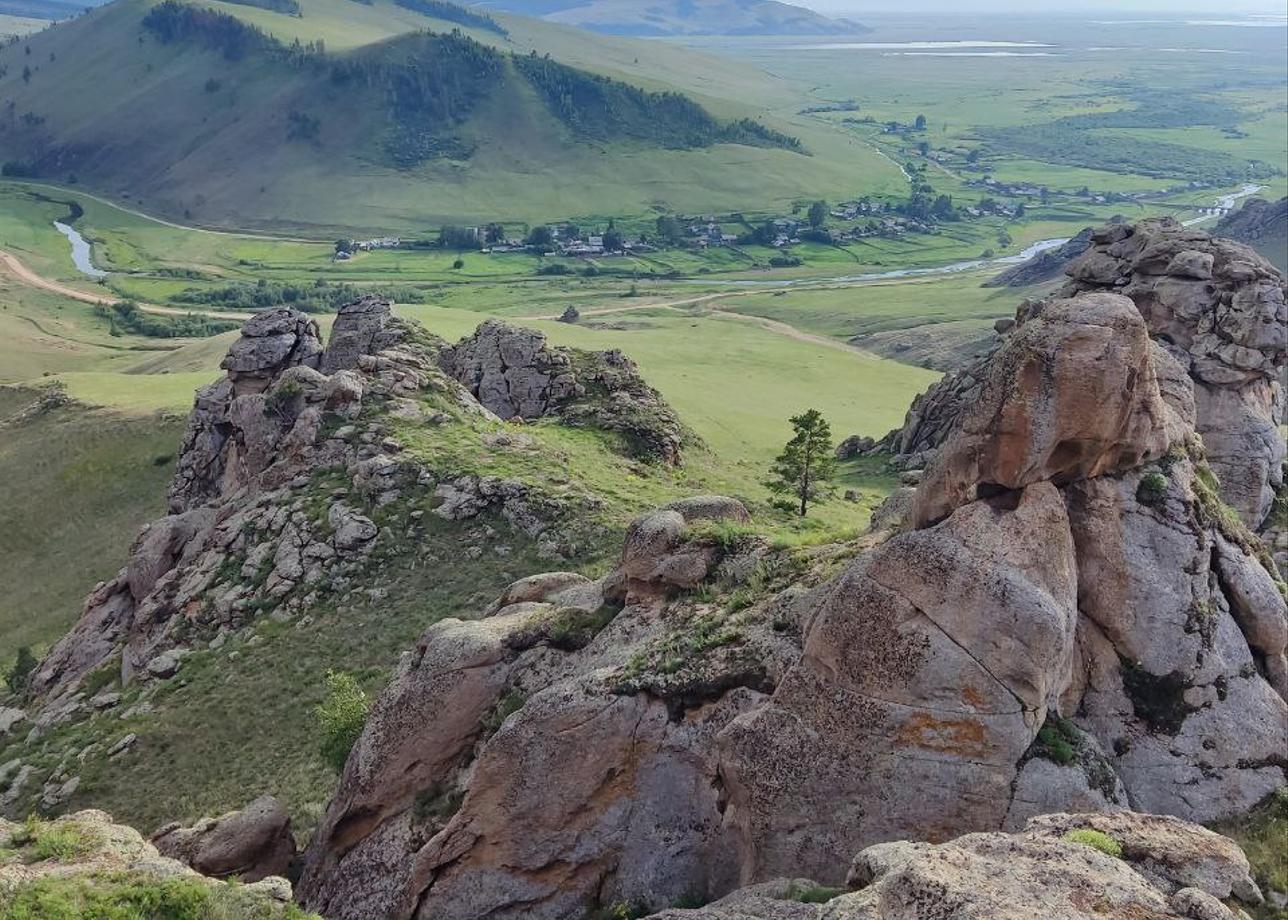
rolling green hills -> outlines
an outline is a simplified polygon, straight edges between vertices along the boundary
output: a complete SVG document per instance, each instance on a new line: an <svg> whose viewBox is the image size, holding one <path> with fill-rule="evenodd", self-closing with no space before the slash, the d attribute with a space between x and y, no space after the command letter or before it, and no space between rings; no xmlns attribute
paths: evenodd
<svg viewBox="0 0 1288 920"><path fill-rule="evenodd" d="M836 132L765 117L765 109L727 100L736 95L790 109L790 94L762 74L679 49L599 36L515 17L485 17L462 10L457 23L424 15L439 6L381 1L367 7L347 0L301 0L298 15L243 4L195 5L119 0L0 51L0 159L7 173L81 185L146 210L197 224L403 233L441 222L644 214L659 206L737 210L852 188L864 170L895 176L892 166Z"/></svg>

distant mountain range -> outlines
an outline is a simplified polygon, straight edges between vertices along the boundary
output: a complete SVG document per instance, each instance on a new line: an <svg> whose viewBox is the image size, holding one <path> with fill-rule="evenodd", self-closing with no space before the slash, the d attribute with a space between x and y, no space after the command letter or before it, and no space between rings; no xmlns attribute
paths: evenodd
<svg viewBox="0 0 1288 920"><path fill-rule="evenodd" d="M855 34L870 31L865 25L848 20L828 17L803 7L772 0L486 0L478 5L539 18L609 34L640 36L710 35L826 35Z"/></svg>

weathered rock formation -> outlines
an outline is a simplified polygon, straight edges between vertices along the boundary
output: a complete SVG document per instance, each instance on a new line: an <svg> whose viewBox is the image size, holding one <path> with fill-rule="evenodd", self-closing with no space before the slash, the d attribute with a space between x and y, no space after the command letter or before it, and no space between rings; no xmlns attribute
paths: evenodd
<svg viewBox="0 0 1288 920"><path fill-rule="evenodd" d="M389 302L368 297L341 308L324 350L314 321L291 309L274 309L252 317L222 363L227 375L197 392L170 494L171 514L142 529L125 570L93 590L79 623L53 648L34 674L30 688L48 716L35 722L38 730L88 707L76 685L96 668L119 667L121 680L166 679L181 670L186 643L242 627L267 608L304 609L329 582L343 583L366 567L381 536L372 514L409 490L435 497L434 514L455 521L495 511L557 558L563 544L553 526L558 520L575 518L580 508L546 501L523 483L424 467L405 454L400 442L388 436L392 424L430 427L463 420L497 423L497 418L439 364L461 370L491 342L517 367L532 368L512 355L509 342L531 340L515 328L490 323L454 349L416 325L392 316ZM523 361L560 362L580 368L567 402L558 402L558 418L566 423L601 426L656 448L656 456L678 461L681 429L674 415L621 354L548 349L536 334ZM318 477L329 471L340 474L324 487Z"/></svg>
<svg viewBox="0 0 1288 920"><path fill-rule="evenodd" d="M736 881L726 856L732 841L722 824L713 737L728 721L760 700L775 659L790 646L767 629L748 625L748 641L764 644L754 659L728 654L713 630L707 660L671 669L676 691L666 698L633 690L631 680L652 681L652 658L709 625L710 611L667 607L665 597L707 579L727 555L702 528L714 522L746 522L746 510L734 500L713 497L682 502L642 517L632 525L619 567L597 582L559 572L518 582L477 621L444 620L431 627L377 703L306 857L300 897L328 917L573 917L598 898L675 900L693 886L726 891Z"/></svg>
<svg viewBox="0 0 1288 920"><path fill-rule="evenodd" d="M650 916L652 920L906 920L941 917L956 920L1023 920L1040 915L1068 920L1098 920L1105 917L1147 917L1153 920L1235 920L1247 914L1230 905L1237 901L1252 907L1263 902L1244 856L1234 843L1203 828L1174 819L1144 814L1118 813L1101 815L1053 814L1033 819L1018 834L976 833L938 844L902 841L872 845L855 856L847 878L848 892L824 888L807 879L779 879L740 890L702 909L668 910ZM1121 850L1121 858L1085 842L1087 831L1103 836L1090 838Z"/></svg>
<svg viewBox="0 0 1288 920"><path fill-rule="evenodd" d="M465 386L487 408L503 419L518 418L528 420L555 415L570 423L590 425L619 433L632 454L678 464L686 434L678 419L655 390L644 381L634 363L619 351L581 352L548 346L545 336L536 330L516 327L499 320L488 320L471 336L442 352L441 363L445 371Z"/></svg>
<svg viewBox="0 0 1288 920"><path fill-rule="evenodd" d="M1072 280L1062 289L1065 296L1084 291L1113 290L1132 298L1144 316L1151 334L1166 345L1193 378L1198 430L1225 499L1254 529L1263 523L1278 489L1284 488L1284 465L1288 450L1276 426L1285 419L1283 383L1280 378L1288 361L1288 308L1284 276L1249 247L1187 229L1170 220L1104 227L1093 235L1091 248L1067 269Z"/></svg>
<svg viewBox="0 0 1288 920"><path fill-rule="evenodd" d="M1288 709L1284 701L1288 608L1254 537L1221 507L1194 432L1195 409L1186 369L1151 338L1139 307L1120 295L1094 294L1026 307L992 361L977 372L977 396L955 418L898 531L800 560L749 537L745 508L728 499L706 498L659 509L631 524L619 564L598 582L561 572L517 582L476 621L442 620L430 628L378 701L305 860L301 898L334 920L360 918L574 917L617 902L660 908L688 895L718 896L741 884L804 875L835 886L846 878L838 856L902 836L942 842L964 832L1021 828L1034 815L1064 810L1153 809L1204 822L1244 811L1285 781ZM1062 866L1050 897L1072 897L1103 867L1030 826L1021 843L995 835L922 852L878 892L934 886L936 864L959 865L958 889L1009 859ZM1170 915L1170 897L1123 868L1107 903ZM851 916L883 917L884 893ZM998 902L979 901L966 916L988 916Z"/></svg>
<svg viewBox="0 0 1288 920"><path fill-rule="evenodd" d="M296 849L289 816L279 802L271 796L261 796L242 809L214 818L207 818L188 828L176 823L164 826L152 835L151 842L162 855L181 861L204 875L220 879L233 878L246 883L253 883L269 876L286 876L295 857Z"/></svg>
<svg viewBox="0 0 1288 920"><path fill-rule="evenodd" d="M1146 320L1147 331L1191 379L1198 433L1202 436L1208 460L1219 481L1221 497L1254 529L1264 528L1278 492L1288 508L1284 477L1286 447L1276 427L1285 417L1282 377L1288 367L1288 311L1284 276L1248 247L1182 227L1169 219L1130 225L1113 224L1093 232L1089 249L1066 268L1071 279L1057 296L1064 298L1087 292L1113 292L1130 298ZM946 377L915 400L902 428L888 434L881 445L896 455L896 464L908 468L924 466L944 442L962 412L980 398L980 385L993 359L992 355ZM1017 321L1042 307L1026 301L1018 310Z"/></svg>

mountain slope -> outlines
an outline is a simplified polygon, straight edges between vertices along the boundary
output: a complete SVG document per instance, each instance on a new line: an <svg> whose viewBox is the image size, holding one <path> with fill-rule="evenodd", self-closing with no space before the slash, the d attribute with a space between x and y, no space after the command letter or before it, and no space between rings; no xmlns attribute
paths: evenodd
<svg viewBox="0 0 1288 920"><path fill-rule="evenodd" d="M804 7L774 0L599 0L487 0L483 6L542 18L609 34L645 36L703 35L822 35L855 34L870 31L867 27L849 20L827 17Z"/></svg>
<svg viewBox="0 0 1288 920"><path fill-rule="evenodd" d="M343 30L341 19L316 17L306 1L301 18L243 5L191 6L120 0L35 36L26 45L0 49L0 158L9 173L85 184L157 212L201 223L402 231L448 220L544 220L564 216L642 213L659 204L735 209L834 189L848 183L866 163L839 157L810 163L787 131L745 119L757 111L726 102L712 110L656 80L645 88L619 83L613 67L582 68L626 58L612 38L603 53L582 51L572 66L510 53L539 51L521 19L503 18L497 28L445 35L457 25L386 4L369 43L333 51L329 36ZM698 83L708 60L672 53L666 70ZM570 46L556 27L545 27L559 52ZM406 16L438 33L413 31Z"/></svg>

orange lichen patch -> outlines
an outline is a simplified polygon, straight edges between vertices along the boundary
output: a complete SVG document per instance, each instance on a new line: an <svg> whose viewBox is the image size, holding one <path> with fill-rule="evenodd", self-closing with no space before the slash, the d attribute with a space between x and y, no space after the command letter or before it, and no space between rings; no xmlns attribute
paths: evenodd
<svg viewBox="0 0 1288 920"><path fill-rule="evenodd" d="M915 747L969 758L982 757L988 753L984 725L976 719L939 719L925 712L912 715L900 725L895 734L896 744Z"/></svg>

